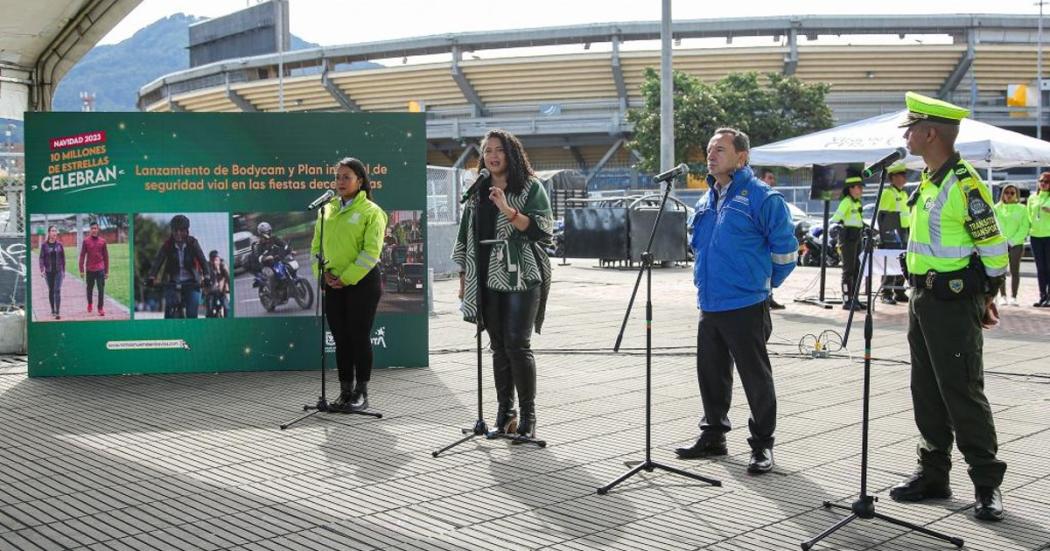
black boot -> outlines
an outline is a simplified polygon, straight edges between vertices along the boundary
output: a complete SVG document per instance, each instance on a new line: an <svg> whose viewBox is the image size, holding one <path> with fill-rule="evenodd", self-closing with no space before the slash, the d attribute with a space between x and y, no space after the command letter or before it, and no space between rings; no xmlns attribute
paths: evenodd
<svg viewBox="0 0 1050 551"><path fill-rule="evenodd" d="M368 381L359 381L351 396L351 400L349 406L349 411L363 411L367 410L369 406L368 399L368 394L367 387Z"/></svg>
<svg viewBox="0 0 1050 551"><path fill-rule="evenodd" d="M340 394L334 401L329 404L329 409L336 412L344 412L349 409L349 404L351 403L354 390L354 383L351 381L340 380Z"/></svg>
<svg viewBox="0 0 1050 551"><path fill-rule="evenodd" d="M495 422L495 431L500 434L507 433L512 433L516 432L518 425L517 413L513 406L513 402L501 402L499 405Z"/></svg>
<svg viewBox="0 0 1050 551"><path fill-rule="evenodd" d="M517 429L518 436L531 439L535 439L536 427L536 423L535 408L533 403L526 404L522 403L520 408L521 410L521 416L518 422Z"/></svg>

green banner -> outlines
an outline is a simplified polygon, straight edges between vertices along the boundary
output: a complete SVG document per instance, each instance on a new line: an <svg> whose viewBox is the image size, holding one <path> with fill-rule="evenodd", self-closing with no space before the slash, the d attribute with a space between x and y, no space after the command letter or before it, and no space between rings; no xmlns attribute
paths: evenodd
<svg viewBox="0 0 1050 551"><path fill-rule="evenodd" d="M306 205L334 186L335 164L344 157L356 157L366 165L376 201L390 217L379 269L384 291L372 332L376 367L426 366L428 345L426 226L425 120L421 114L127 113L28 113L26 118L27 302L30 376L52 376L318 369L322 342L316 311L320 297L309 254L317 217ZM331 334L325 340L329 368L336 368ZM188 223L188 237L176 239L176 230ZM265 250L273 252L262 264L257 260Z"/></svg>

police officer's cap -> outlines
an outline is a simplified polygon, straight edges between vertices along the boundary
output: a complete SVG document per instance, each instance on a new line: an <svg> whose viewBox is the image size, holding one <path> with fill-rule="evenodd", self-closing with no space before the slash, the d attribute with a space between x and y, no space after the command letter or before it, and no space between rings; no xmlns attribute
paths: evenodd
<svg viewBox="0 0 1050 551"><path fill-rule="evenodd" d="M848 195L848 191L851 187L858 186L863 187L864 185L863 179L861 176L854 174L848 174L844 181L842 191L844 195Z"/></svg>
<svg viewBox="0 0 1050 551"><path fill-rule="evenodd" d="M904 173L908 170L906 166L903 162L897 162L892 165L887 169L887 173L891 175L893 174Z"/></svg>
<svg viewBox="0 0 1050 551"><path fill-rule="evenodd" d="M905 98L908 113L905 121L901 123L899 127L909 127L920 122L933 122L951 125L959 125L962 119L969 114L968 110L950 103L909 91Z"/></svg>

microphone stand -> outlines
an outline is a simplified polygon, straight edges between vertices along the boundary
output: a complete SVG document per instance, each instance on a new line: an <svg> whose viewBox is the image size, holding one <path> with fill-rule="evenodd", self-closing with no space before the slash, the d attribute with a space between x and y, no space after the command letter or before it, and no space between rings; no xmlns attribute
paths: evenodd
<svg viewBox="0 0 1050 551"><path fill-rule="evenodd" d="M850 507L824 500L823 506L828 509L834 508L850 511L850 515L844 518L812 539L801 543L801 549L807 551L820 541L847 524L859 518L867 520L875 518L949 542L958 547L962 547L964 543L962 539L946 535L924 527L875 512L875 504L877 498L868 494L867 489L869 415L870 402L871 348L873 332L873 309L871 293L873 271L871 266L874 247L874 236L872 231L879 212L878 206L886 181L886 170L883 170L871 223L864 233L862 269L858 273L854 282L854 290L858 286L864 266L868 270L866 288L868 296L864 328L864 365L861 466L860 483L860 494ZM842 342L846 347L853 318L853 311L851 309Z"/></svg>
<svg viewBox="0 0 1050 551"><path fill-rule="evenodd" d="M675 179L674 177L667 180L658 212L645 249L641 256L641 264L623 321L613 350L618 353L643 273L646 274L646 355L645 386L646 390L645 403L646 428L645 433L645 457L642 462L611 482L597 489L597 494L604 495L619 484L642 471L651 472L658 469L680 475L718 487L722 483L718 480L706 477L653 461L651 455L651 421L652 401L651 397L652 381L652 283L651 279L653 258L651 250L667 200Z"/></svg>
<svg viewBox="0 0 1050 551"><path fill-rule="evenodd" d="M512 435L489 430L483 414L483 364L482 333L484 329L483 317L484 293L483 287L484 282L480 280L478 267L483 260L480 257L480 245L481 239L479 222L480 202L480 195L486 188L481 187L480 176L466 193L472 194L473 216L474 249L476 286L475 343L476 348L477 386L477 418L471 428L461 428L464 437L436 451L431 452L432 457L437 458L440 454L475 438L483 436L488 439L503 438L524 443L532 443L542 447L546 446L546 441L531 439L524 436Z"/></svg>
<svg viewBox="0 0 1050 551"><path fill-rule="evenodd" d="M327 262L324 255L324 239L325 211L328 206L327 202L320 205L319 218L319 250L316 256L318 263L317 286L319 297L316 307L316 315L319 323L320 333L320 359L321 393L316 405L303 405L303 411L309 412L281 425L279 429L284 430L296 423L321 412L334 412L326 398L326 333L325 328L326 324L324 307L326 294L324 290L323 275ZM382 419L382 413L367 411L341 411L339 413L349 413L363 415Z"/></svg>

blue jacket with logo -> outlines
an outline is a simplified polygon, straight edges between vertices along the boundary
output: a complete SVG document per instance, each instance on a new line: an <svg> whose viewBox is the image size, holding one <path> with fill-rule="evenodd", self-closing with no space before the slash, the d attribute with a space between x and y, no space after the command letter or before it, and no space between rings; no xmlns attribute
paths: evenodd
<svg viewBox="0 0 1050 551"><path fill-rule="evenodd" d="M733 173L732 182L720 204L713 177L707 176L711 190L698 200L691 224L692 230L691 246L695 254L694 283L698 290L698 306L702 311L715 312L744 308L766 300L772 287L778 287L794 269L798 246L789 212L782 195L757 179L748 165Z"/></svg>

